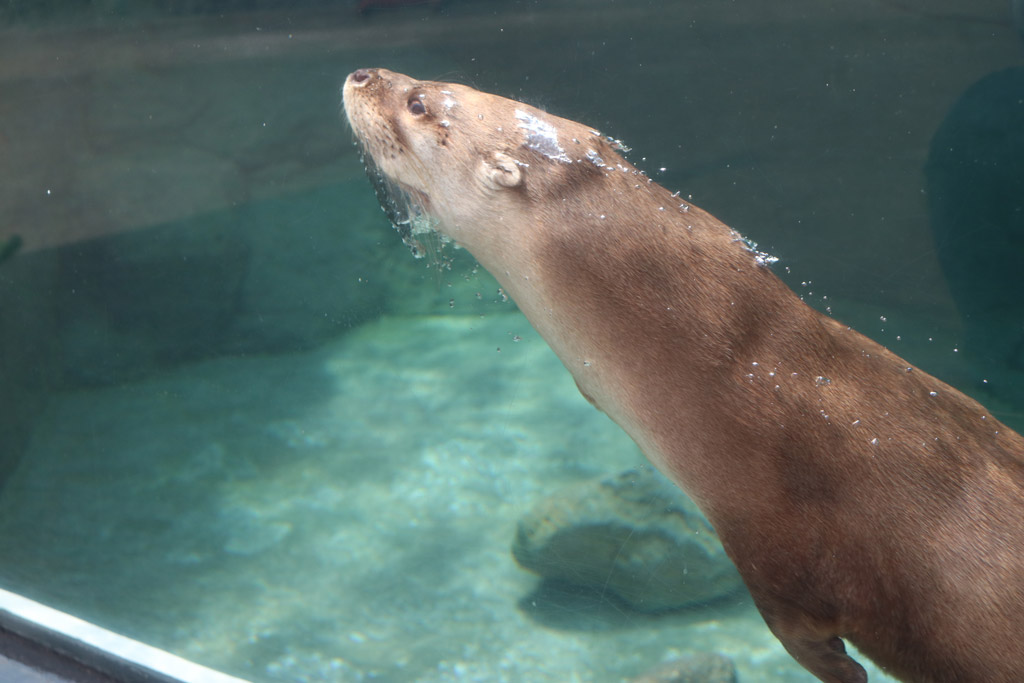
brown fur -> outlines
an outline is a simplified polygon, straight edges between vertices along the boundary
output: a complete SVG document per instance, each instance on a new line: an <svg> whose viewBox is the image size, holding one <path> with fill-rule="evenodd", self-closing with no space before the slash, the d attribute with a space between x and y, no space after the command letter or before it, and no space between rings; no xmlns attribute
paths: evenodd
<svg viewBox="0 0 1024 683"><path fill-rule="evenodd" d="M417 81L383 70L360 70L345 83L345 109L358 139L386 177L419 201L441 231L459 242L496 276L571 371L584 395L624 427L652 461L694 498L714 525L772 631L803 666L827 683L865 682L865 671L844 652L844 638L898 678L913 682L1010 683L1024 677L1024 439L997 421L979 404L856 332L804 305L727 226L648 180L590 128L506 99L450 84Z"/></svg>

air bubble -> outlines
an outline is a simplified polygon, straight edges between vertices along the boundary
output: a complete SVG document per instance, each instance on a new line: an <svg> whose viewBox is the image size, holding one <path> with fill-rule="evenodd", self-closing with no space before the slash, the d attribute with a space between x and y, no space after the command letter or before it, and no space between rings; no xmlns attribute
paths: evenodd
<svg viewBox="0 0 1024 683"><path fill-rule="evenodd" d="M538 118L527 112L516 109L515 114L519 128L525 132L527 146L550 159L564 163L571 163L571 159L566 155L559 142L557 129L551 124Z"/></svg>

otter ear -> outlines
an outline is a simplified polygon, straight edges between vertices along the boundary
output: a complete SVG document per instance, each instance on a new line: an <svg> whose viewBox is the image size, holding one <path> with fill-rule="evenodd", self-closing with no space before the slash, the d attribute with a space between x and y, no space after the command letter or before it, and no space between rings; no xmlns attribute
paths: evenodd
<svg viewBox="0 0 1024 683"><path fill-rule="evenodd" d="M507 154L500 152L496 152L485 157L481 164L484 180L492 189L511 188L518 186L523 182L522 169L515 159Z"/></svg>

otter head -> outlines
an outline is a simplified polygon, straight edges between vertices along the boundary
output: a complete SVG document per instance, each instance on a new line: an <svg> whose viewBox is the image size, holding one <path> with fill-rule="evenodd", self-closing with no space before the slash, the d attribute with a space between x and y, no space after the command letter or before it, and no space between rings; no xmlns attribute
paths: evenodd
<svg viewBox="0 0 1024 683"><path fill-rule="evenodd" d="M518 237L507 232L525 221L549 220L552 203L570 203L584 187L620 170L632 169L597 131L518 102L456 84L415 80L383 69L359 69L348 76L343 90L344 108L383 206L408 243L418 231L433 229L467 247L482 262L486 252L506 250L508 240Z"/></svg>

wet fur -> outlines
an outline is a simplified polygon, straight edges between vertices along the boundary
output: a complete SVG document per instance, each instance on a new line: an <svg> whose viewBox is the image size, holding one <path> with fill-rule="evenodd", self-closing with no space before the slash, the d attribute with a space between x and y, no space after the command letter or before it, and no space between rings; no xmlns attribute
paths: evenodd
<svg viewBox="0 0 1024 683"><path fill-rule="evenodd" d="M935 683L1008 683L1021 680L1024 669L1024 440L965 395L907 363L874 342L804 305L727 226L656 185L621 158L614 145L590 128L503 98L451 84L420 82L383 70L370 70L358 85L350 75L345 87L345 108L355 133L382 173L420 198L440 230L466 247L494 274L570 370L584 395L618 422L653 461L697 502L713 524L773 633L802 665L827 683L865 682L865 671L845 653L843 638L902 680ZM529 143L516 111L553 125L568 162ZM410 97L422 100L426 115L410 115Z"/></svg>

